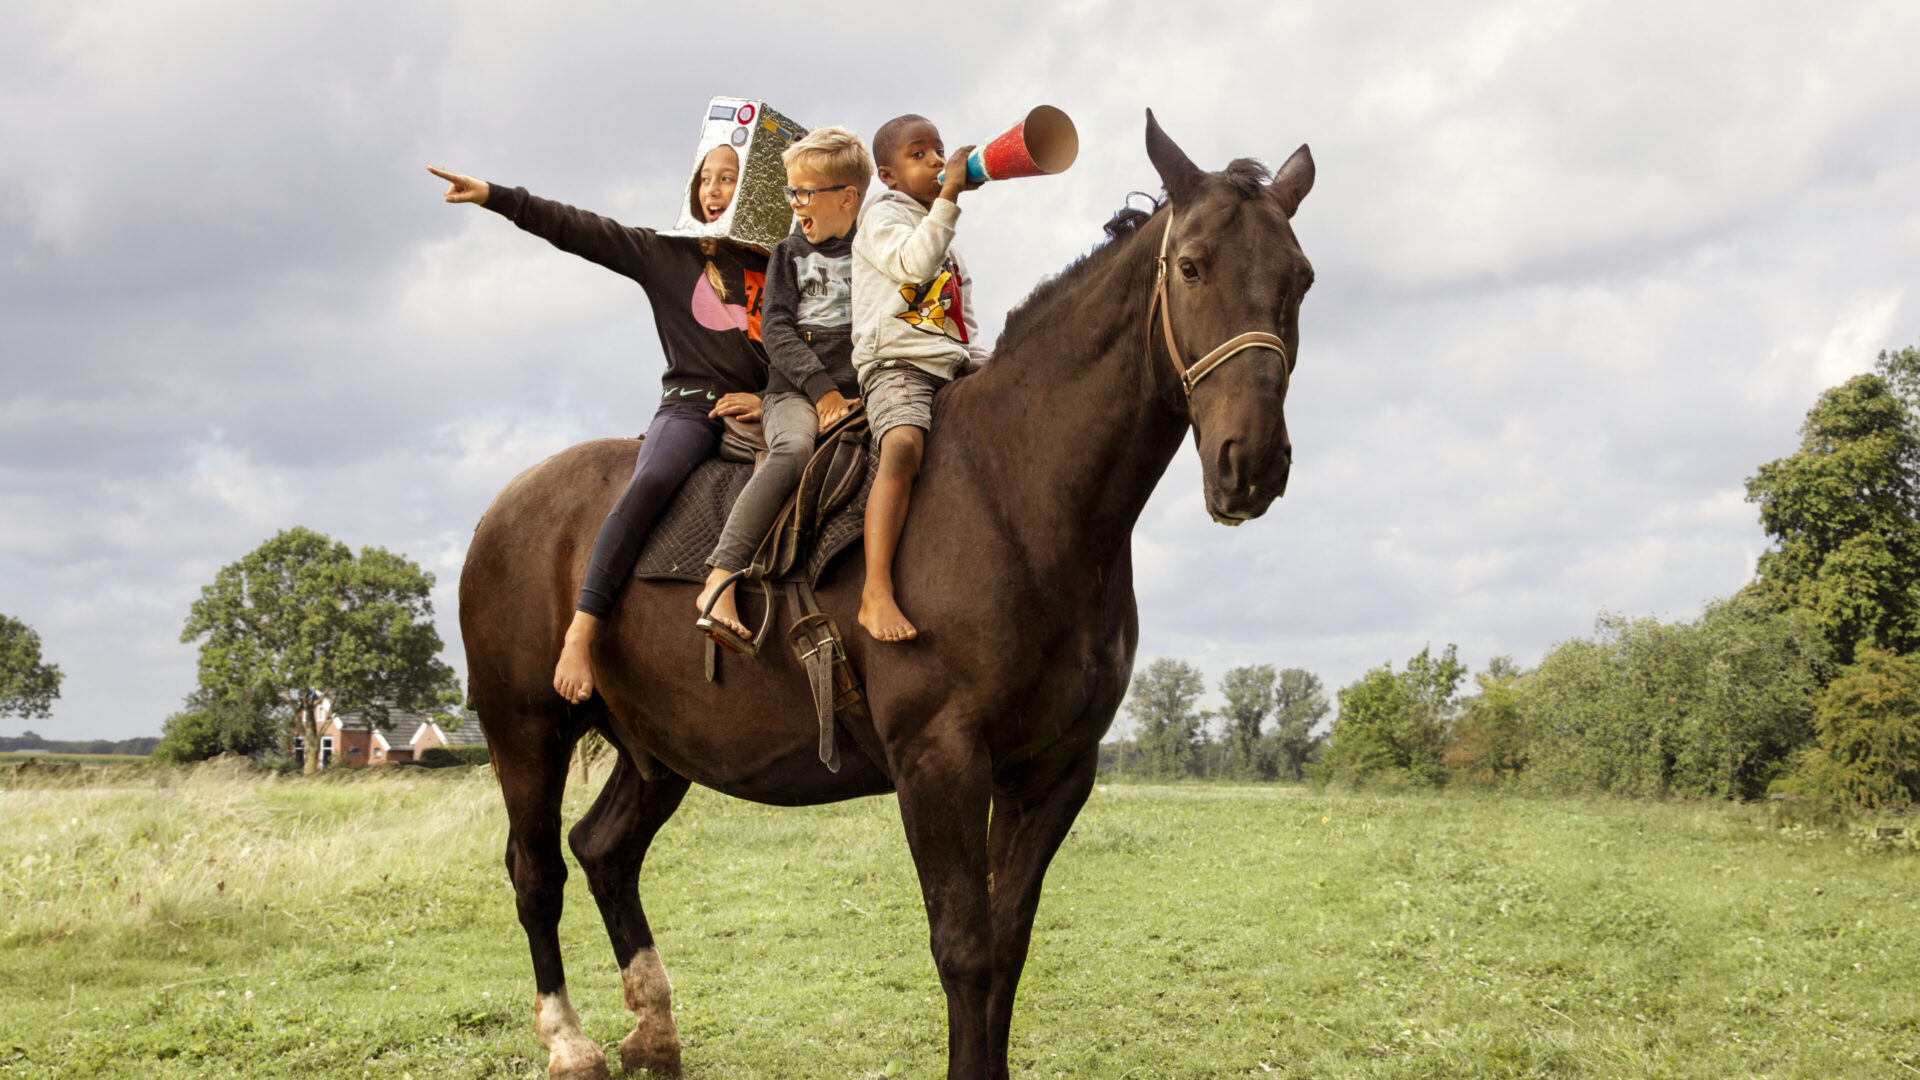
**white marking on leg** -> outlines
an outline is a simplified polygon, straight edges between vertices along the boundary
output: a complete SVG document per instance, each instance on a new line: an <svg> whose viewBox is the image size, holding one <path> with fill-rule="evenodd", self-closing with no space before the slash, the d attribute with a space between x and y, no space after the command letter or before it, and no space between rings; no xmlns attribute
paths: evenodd
<svg viewBox="0 0 1920 1080"><path fill-rule="evenodd" d="M609 1080L610 1076L603 1050L583 1033L578 1016L570 1002L566 989L563 985L556 993L536 997L536 1032L541 1043L550 1053L548 1073L551 1080Z"/></svg>
<svg viewBox="0 0 1920 1080"><path fill-rule="evenodd" d="M638 951L621 972L626 1006L636 1017L636 1028L620 1042L622 1064L629 1071L645 1069L675 1077L681 1073L681 1044L672 1009L672 989L656 948L646 948Z"/></svg>

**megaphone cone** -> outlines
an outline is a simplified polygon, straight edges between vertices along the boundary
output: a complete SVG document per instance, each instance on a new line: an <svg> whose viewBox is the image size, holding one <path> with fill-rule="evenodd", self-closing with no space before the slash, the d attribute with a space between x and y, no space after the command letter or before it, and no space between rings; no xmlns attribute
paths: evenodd
<svg viewBox="0 0 1920 1080"><path fill-rule="evenodd" d="M970 183L1054 174L1065 171L1077 159L1078 137L1074 124L1062 110L1043 104L1031 110L1023 120L971 153L967 161L967 176Z"/></svg>

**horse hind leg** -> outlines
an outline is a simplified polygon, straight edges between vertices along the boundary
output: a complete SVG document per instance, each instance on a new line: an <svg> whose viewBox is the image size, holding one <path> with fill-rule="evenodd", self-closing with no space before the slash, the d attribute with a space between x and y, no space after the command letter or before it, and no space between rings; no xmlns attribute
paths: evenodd
<svg viewBox="0 0 1920 1080"><path fill-rule="evenodd" d="M681 1076L681 1045L672 1009L671 989L636 888L642 863L655 834L678 807L689 786L687 779L669 772L649 781L625 748L621 749L612 774L591 809L572 829L568 840L587 877L593 895L600 909L621 971L626 1007L635 1015L635 1028L620 1042L621 1065L629 1071L646 1070L669 1077Z"/></svg>
<svg viewBox="0 0 1920 1080"><path fill-rule="evenodd" d="M549 1080L609 1080L604 1051L584 1034L567 992L558 934L567 871L561 848L561 805L573 742L578 738L577 721L532 710L503 721L484 708L481 713L510 821L504 862L515 890L518 915L529 942L536 980L536 1035L549 1052Z"/></svg>

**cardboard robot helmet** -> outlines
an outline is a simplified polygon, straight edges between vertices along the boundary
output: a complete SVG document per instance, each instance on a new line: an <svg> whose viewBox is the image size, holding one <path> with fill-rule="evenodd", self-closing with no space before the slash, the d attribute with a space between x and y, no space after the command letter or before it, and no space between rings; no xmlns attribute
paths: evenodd
<svg viewBox="0 0 1920 1080"><path fill-rule="evenodd" d="M709 103L675 227L664 235L727 240L767 252L793 230L793 212L779 190L787 181L781 154L795 141L805 135L807 130L761 101L715 96ZM708 154L718 146L731 146L739 158L739 178L733 200L717 220L708 223L697 205L700 169Z"/></svg>

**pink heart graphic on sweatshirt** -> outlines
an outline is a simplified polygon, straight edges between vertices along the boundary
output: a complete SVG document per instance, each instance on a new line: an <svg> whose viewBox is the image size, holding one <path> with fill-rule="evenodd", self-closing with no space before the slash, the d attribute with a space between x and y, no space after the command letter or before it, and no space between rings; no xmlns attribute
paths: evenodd
<svg viewBox="0 0 1920 1080"><path fill-rule="evenodd" d="M747 330L749 323L747 310L743 305L725 303L713 290L707 278L703 275L696 279L691 298L691 309L697 323L712 331Z"/></svg>

